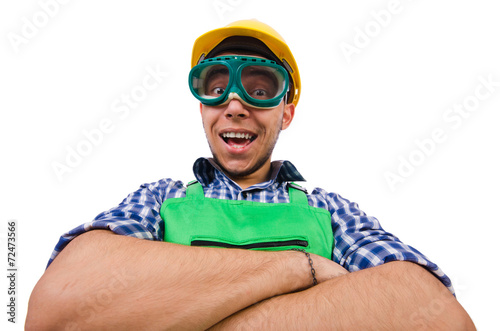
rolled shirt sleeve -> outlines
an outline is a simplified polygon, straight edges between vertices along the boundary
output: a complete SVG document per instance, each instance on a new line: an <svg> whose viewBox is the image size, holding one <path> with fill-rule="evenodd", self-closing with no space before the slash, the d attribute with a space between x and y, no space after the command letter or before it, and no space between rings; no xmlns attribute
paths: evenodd
<svg viewBox="0 0 500 331"><path fill-rule="evenodd" d="M100 229L109 230L116 234L134 237L141 239L154 240L158 241L163 240L164 227L164 223L160 215L160 210L162 203L166 198L179 197L186 194L182 182L169 179L163 179L157 182L141 185L138 190L130 194L117 206L96 216L94 220L85 223L63 234L60 238L53 251L49 261L47 267L51 264L56 257L68 244L71 240L84 233L93 230Z"/></svg>
<svg viewBox="0 0 500 331"><path fill-rule="evenodd" d="M332 229L334 234L335 244L333 255L336 262L351 272L357 271L376 266L393 261L409 261L420 265L432 273L455 295L454 290L450 279L439 267L420 252L414 248L401 242L397 237L384 230L376 218L365 214L356 203L350 201L334 193L328 193L321 189L315 189L311 196L316 196L317 204L325 204L332 216Z"/></svg>

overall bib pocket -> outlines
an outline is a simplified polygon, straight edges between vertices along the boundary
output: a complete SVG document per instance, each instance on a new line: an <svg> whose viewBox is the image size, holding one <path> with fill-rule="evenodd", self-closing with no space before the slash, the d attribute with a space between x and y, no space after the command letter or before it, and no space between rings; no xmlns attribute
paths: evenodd
<svg viewBox="0 0 500 331"><path fill-rule="evenodd" d="M334 241L331 223L331 215L327 210L309 206L307 196L302 190L289 185L290 203L265 203L249 201L205 198L202 185L197 183L188 186L185 198L178 198L168 199L163 202L160 213L165 225L164 241L173 243L196 246L267 250L278 251L296 248L332 259Z"/></svg>
<svg viewBox="0 0 500 331"><path fill-rule="evenodd" d="M277 239L271 241L271 239L262 239L265 241L256 240L253 243L251 239L249 243L239 243L231 242L227 240L224 241L215 239L195 239L191 240L191 246L206 247L214 247L231 248L265 250L288 250L294 248L306 249L309 245L308 241L303 239L295 239L281 240L277 238Z"/></svg>

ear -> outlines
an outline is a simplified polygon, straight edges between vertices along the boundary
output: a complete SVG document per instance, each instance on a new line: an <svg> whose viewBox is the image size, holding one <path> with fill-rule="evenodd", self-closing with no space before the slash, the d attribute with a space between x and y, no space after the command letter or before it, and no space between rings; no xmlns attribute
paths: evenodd
<svg viewBox="0 0 500 331"><path fill-rule="evenodd" d="M293 103L289 103L284 106L283 117L282 128L280 129L284 130L289 127L294 117L295 110L295 106Z"/></svg>
<svg viewBox="0 0 500 331"><path fill-rule="evenodd" d="M201 102L200 103L200 114L202 114L202 108L203 106Z"/></svg>

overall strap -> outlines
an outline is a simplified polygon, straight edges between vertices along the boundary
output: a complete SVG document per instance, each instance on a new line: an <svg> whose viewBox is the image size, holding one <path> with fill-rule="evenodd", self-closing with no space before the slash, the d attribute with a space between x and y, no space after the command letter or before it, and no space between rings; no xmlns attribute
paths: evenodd
<svg viewBox="0 0 500 331"><path fill-rule="evenodd" d="M288 185L288 189L290 201L290 203L298 204L307 206L309 205L307 196L306 194L300 186L294 183L289 183Z"/></svg>
<svg viewBox="0 0 500 331"><path fill-rule="evenodd" d="M204 193L202 185L197 181L191 181L193 182L188 183L186 190L186 197L200 198L204 198Z"/></svg>
<svg viewBox="0 0 500 331"><path fill-rule="evenodd" d="M288 190L290 201L290 203L308 206L309 205L307 195L300 186L294 183L288 183ZM202 185L197 181L193 181L188 184L186 190L186 197L197 198L204 198L204 193Z"/></svg>

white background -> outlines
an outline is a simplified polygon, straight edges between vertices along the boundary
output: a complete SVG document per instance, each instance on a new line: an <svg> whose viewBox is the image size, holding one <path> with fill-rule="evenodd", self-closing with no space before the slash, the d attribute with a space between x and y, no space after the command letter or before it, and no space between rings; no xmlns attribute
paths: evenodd
<svg viewBox="0 0 500 331"><path fill-rule="evenodd" d="M319 186L358 203L365 212L378 218L385 229L427 255L451 277L457 291L457 296L480 330L497 330L498 266L497 245L499 162L500 86L496 88L457 126L443 118L449 108L473 98L481 76L500 83L500 55L498 7L494 1L399 1L398 10L381 26L372 15L388 8L390 1L252 1L248 0L152 1L67 1L44 22L41 1L4 1L0 6L0 96L1 192L0 227L5 265L7 220L18 220L18 324L13 328L2 311L0 329L22 329L30 293L39 278L60 235L117 204L141 184L167 177L188 181L193 178L191 167L197 157L209 155L195 99L190 94L187 84L192 43L202 33L239 19L256 18L274 27L288 42L300 67L303 88L293 125L282 134L273 158L292 160L307 180L307 189ZM111 110L114 102L142 84L147 68L160 68L169 76L124 118ZM100 142L59 180L53 168L54 161L65 165L68 149L74 149L86 139L83 131L94 130L105 117L113 123L113 132L104 134ZM383 173L397 174L401 158L407 159L412 155L419 165L391 189ZM429 139L434 128L444 131L447 138L420 160L415 140ZM341 44L360 45L359 31L369 27L371 36L349 59L342 53ZM11 42L13 34L23 38L28 20L32 23L38 18L37 32L16 46ZM0 300L7 303L7 282L2 276Z"/></svg>

